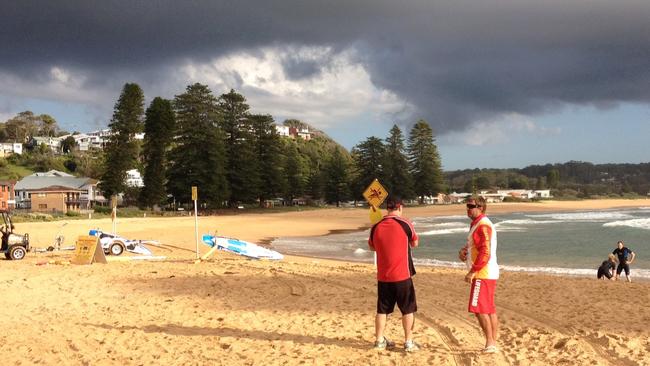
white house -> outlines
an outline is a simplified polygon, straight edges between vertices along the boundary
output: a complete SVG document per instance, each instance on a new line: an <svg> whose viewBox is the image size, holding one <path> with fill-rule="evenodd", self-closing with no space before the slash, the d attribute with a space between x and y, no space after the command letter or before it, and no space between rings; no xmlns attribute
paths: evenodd
<svg viewBox="0 0 650 366"><path fill-rule="evenodd" d="M23 145L20 143L15 143L7 142L5 143L0 143L0 157L5 157L9 156L13 154L17 154L21 155L22 153L22 149Z"/></svg>
<svg viewBox="0 0 650 366"><path fill-rule="evenodd" d="M462 192L460 193L454 192L448 195L451 203L461 203L465 202L466 198L470 197L473 193Z"/></svg>
<svg viewBox="0 0 650 366"><path fill-rule="evenodd" d="M305 128L300 128L297 132L297 136L302 138L305 140L309 141L311 138L311 134L308 128L304 127Z"/></svg>
<svg viewBox="0 0 650 366"><path fill-rule="evenodd" d="M275 126L276 130L280 136L287 137L289 137L290 136L289 131L289 127L287 126L278 125L276 124Z"/></svg>
<svg viewBox="0 0 650 366"><path fill-rule="evenodd" d="M534 191L536 199L537 198L551 198L550 190L536 190Z"/></svg>
<svg viewBox="0 0 650 366"><path fill-rule="evenodd" d="M42 145L48 146L52 152L58 153L60 150L62 138L60 137L44 137L36 136L32 138L36 147L38 147Z"/></svg>
<svg viewBox="0 0 650 366"><path fill-rule="evenodd" d="M130 187L143 187L144 183L140 173L137 169L132 169L127 171L126 185Z"/></svg>
<svg viewBox="0 0 650 366"><path fill-rule="evenodd" d="M517 198L525 199L544 198L551 198L550 190L528 190L520 189L518 190L498 190L497 193L505 196L509 196Z"/></svg>

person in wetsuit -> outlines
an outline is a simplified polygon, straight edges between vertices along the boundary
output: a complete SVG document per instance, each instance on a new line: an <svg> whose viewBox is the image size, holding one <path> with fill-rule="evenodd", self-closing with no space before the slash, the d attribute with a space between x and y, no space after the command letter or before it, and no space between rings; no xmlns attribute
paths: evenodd
<svg viewBox="0 0 650 366"><path fill-rule="evenodd" d="M624 246L623 240L617 242L618 247L611 253L618 257L617 258L618 265L616 271L616 275L615 280L619 280L618 279L622 271L625 270L627 282L631 282L630 271L629 265L634 261L636 255L632 250Z"/></svg>
<svg viewBox="0 0 650 366"><path fill-rule="evenodd" d="M615 255L610 253L607 260L603 261L598 269L597 274L598 279L607 279L614 280L613 274L616 267L616 259Z"/></svg>

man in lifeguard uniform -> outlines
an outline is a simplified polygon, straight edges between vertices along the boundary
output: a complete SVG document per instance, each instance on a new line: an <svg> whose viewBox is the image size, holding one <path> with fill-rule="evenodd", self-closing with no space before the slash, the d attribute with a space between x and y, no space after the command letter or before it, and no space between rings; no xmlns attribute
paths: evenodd
<svg viewBox="0 0 650 366"><path fill-rule="evenodd" d="M466 244L459 252L459 259L465 262L469 270L465 277L465 281L471 284L468 311L475 314L486 338L485 347L482 352L489 353L498 352L497 339L499 324L494 300L497 280L499 276L499 268L497 262L497 234L493 224L486 215L487 203L483 197L473 197L467 199L466 206L467 216L472 220Z"/></svg>

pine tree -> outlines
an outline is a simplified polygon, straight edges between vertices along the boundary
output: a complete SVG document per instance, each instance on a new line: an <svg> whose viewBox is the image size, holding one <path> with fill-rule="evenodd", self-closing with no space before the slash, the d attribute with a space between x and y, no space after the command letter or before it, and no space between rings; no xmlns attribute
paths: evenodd
<svg viewBox="0 0 650 366"><path fill-rule="evenodd" d="M137 83L126 83L123 88L122 92L115 106L113 116L109 126L111 134L105 150L105 160L103 173L101 177L100 188L107 198L125 191L126 185L126 174L127 170L133 169L136 165L139 154L139 146L135 140L135 134L143 131L144 93Z"/></svg>
<svg viewBox="0 0 650 366"><path fill-rule="evenodd" d="M305 173L306 169L302 158L298 150L295 142L291 141L290 140L285 150L286 157L284 170L287 182L286 189L284 196L287 201L291 203L293 199L302 196L304 193L307 177Z"/></svg>
<svg viewBox="0 0 650 366"><path fill-rule="evenodd" d="M255 157L259 165L259 175L260 179L259 200L260 205L262 208L266 199L276 197L283 192L286 185L285 175L283 175L281 142L273 118L269 115L251 115L250 120L253 128Z"/></svg>
<svg viewBox="0 0 650 366"><path fill-rule="evenodd" d="M440 159L435 142L432 129L425 120L419 120L413 127L410 133L408 145L409 163L410 171L414 181L414 190L417 196L420 197L420 203L424 203L424 196L432 196L442 191L443 187L441 166Z"/></svg>
<svg viewBox="0 0 650 366"><path fill-rule="evenodd" d="M336 203L337 208L340 206L340 202L348 200L350 198L349 177L349 168L350 164L345 157L339 148L334 150L331 158L327 163L325 170L326 179L325 192L326 201L330 203Z"/></svg>
<svg viewBox="0 0 650 366"><path fill-rule="evenodd" d="M306 188L306 194L311 197L312 201L317 201L321 200L324 196L325 182L325 173L320 165L318 165L311 169L307 177Z"/></svg>
<svg viewBox="0 0 650 366"><path fill-rule="evenodd" d="M167 153L169 149L174 132L175 117L171 102L157 96L151 103L146 112L145 125L145 133L143 150L144 170L143 180L144 186L140 193L139 202L142 207L151 207L165 202L167 198L165 186L167 162Z"/></svg>
<svg viewBox="0 0 650 366"><path fill-rule="evenodd" d="M224 143L224 135L219 126L220 115L217 106L217 100L212 94L208 86L197 83L187 87L185 93L176 96L173 103L176 114L176 132L173 147L169 155L170 165L168 171L167 191L172 194L177 201L190 203L191 199L191 186L197 186L199 193L199 201L207 203L208 207L221 207L229 196L228 186L226 178L226 159Z"/></svg>
<svg viewBox="0 0 650 366"><path fill-rule="evenodd" d="M372 183L375 178L384 183L384 176L383 165L386 152L385 147L380 139L376 137L369 137L363 142L355 146L352 151L352 157L354 162L355 176L353 189L357 198L361 198L362 194L366 187Z"/></svg>
<svg viewBox="0 0 650 366"><path fill-rule="evenodd" d="M231 89L229 93L221 95L218 101L219 109L223 116L221 126L225 134L225 145L228 164L227 169L227 178L230 189L230 203L233 207L239 202L253 202L260 196L259 192L261 184L259 165L255 155L254 146L254 137L252 131L251 121L249 117L249 107L245 102L245 97Z"/></svg>
<svg viewBox="0 0 650 366"><path fill-rule="evenodd" d="M404 141L402 133L399 126L395 125L391 128L389 136L386 139L386 153L383 166L383 170L385 177L382 183L387 190L393 195L404 198L411 198L415 196L413 189L413 180L408 168L408 160L405 151Z"/></svg>

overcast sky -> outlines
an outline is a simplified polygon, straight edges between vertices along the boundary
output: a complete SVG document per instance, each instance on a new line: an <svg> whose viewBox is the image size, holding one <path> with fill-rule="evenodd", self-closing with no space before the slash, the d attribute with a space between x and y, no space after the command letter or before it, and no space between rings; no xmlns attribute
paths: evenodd
<svg viewBox="0 0 650 366"><path fill-rule="evenodd" d="M233 88L246 97L254 112L272 114L278 123L287 118L298 118L318 127L349 149L370 136L385 137L392 124L398 124L406 134L417 119L425 119L434 129L445 169L511 167L579 160L595 162L649 162L650 110L650 1L545 0L419 1L402 0L184 1L0 0L0 122L24 110L53 115L64 129L85 132L106 127L124 82L136 82L142 87L148 102L158 95L169 99L183 92L187 85L197 82L209 85L216 96Z"/></svg>

